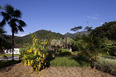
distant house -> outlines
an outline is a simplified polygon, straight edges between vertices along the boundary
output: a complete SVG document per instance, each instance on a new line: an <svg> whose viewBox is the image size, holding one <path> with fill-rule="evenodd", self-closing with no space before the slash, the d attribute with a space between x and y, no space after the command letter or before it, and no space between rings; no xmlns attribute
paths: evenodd
<svg viewBox="0 0 116 77"><path fill-rule="evenodd" d="M15 45L14 48L14 54L20 54L20 52L19 51L22 46L23 45ZM12 49L8 49L3 52L6 54L12 54Z"/></svg>

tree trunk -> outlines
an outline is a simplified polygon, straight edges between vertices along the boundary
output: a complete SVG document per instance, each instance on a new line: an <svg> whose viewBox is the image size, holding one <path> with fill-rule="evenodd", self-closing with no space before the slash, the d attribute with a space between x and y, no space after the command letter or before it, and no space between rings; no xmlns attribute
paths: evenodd
<svg viewBox="0 0 116 77"><path fill-rule="evenodd" d="M12 60L14 60L14 32L12 32Z"/></svg>

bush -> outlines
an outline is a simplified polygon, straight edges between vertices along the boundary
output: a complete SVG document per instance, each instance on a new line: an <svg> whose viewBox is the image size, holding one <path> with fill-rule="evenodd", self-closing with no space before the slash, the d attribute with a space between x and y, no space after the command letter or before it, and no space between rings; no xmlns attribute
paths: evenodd
<svg viewBox="0 0 116 77"><path fill-rule="evenodd" d="M105 48L103 50L106 52L108 52L106 53L112 56L116 56L116 43L111 43L113 44L107 44Z"/></svg>
<svg viewBox="0 0 116 77"><path fill-rule="evenodd" d="M95 64L96 68L103 71L110 73L114 75L116 75L116 58L111 58L99 57L99 58Z"/></svg>
<svg viewBox="0 0 116 77"><path fill-rule="evenodd" d="M60 49L59 52L61 56L69 56L73 54L73 52L69 51L66 49Z"/></svg>
<svg viewBox="0 0 116 77"><path fill-rule="evenodd" d="M21 51L20 49L21 55L22 58L21 58L24 63L24 65L29 66L31 66L33 69L33 71L37 70L35 71L43 69L45 66L47 62L46 59L47 55L48 55L46 51L47 51L47 41L42 42L37 39L36 39L34 35L32 35L33 41L33 45L29 45L24 47L24 49L23 47Z"/></svg>

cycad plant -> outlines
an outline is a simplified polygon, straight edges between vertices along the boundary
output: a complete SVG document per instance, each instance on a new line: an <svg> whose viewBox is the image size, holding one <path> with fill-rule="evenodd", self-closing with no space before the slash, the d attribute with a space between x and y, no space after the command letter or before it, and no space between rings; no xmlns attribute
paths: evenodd
<svg viewBox="0 0 116 77"><path fill-rule="evenodd" d="M0 27L3 27L6 23L11 27L12 37L12 60L14 60L14 33L18 33L18 31L24 31L22 27L24 27L26 25L24 21L20 20L22 13L21 14L20 10L14 9L15 8L10 5L6 5L4 9L6 11L2 11L1 14L3 16L3 20L0 22Z"/></svg>

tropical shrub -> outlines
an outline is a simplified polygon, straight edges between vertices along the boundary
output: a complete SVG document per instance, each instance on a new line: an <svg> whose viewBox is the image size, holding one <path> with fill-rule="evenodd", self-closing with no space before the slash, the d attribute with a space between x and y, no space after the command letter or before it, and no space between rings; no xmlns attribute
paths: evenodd
<svg viewBox="0 0 116 77"><path fill-rule="evenodd" d="M32 35L33 40L33 44L31 45L26 46L23 48L22 49L20 52L21 52L22 56L22 61L23 61L25 66L31 66L34 72L36 69L36 71L39 70L43 69L45 66L47 62L46 58L48 54L47 53L47 41L42 41L44 42L37 40L39 39L36 39L35 35Z"/></svg>

